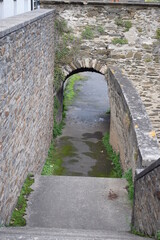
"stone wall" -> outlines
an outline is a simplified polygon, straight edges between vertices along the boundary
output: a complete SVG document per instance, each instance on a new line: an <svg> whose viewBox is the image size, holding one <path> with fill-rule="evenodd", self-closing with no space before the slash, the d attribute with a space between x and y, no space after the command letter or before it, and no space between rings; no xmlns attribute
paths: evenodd
<svg viewBox="0 0 160 240"><path fill-rule="evenodd" d="M93 62L95 59L103 65L118 66L132 82L139 94L145 107L157 136L160 144L160 103L159 99L160 83L160 41L156 37L156 30L160 28L159 24L160 20L160 8L158 4L140 4L136 3L124 4L107 4L106 1L84 1L80 0L73 3L75 1L47 0L41 0L42 7L49 8L55 8L57 11L57 17L60 19L65 19L68 25L72 29L72 33L76 38L81 38L83 32L87 26L91 26L94 36L89 39L82 38L78 46L80 50L77 54L76 52L69 64L69 60L62 68L67 72L71 72L73 65L79 65L78 62L83 62L86 58ZM115 23L117 19L131 22L132 26L129 31L124 27ZM124 38L129 42L126 44L113 44L114 38Z"/></svg>
<svg viewBox="0 0 160 240"><path fill-rule="evenodd" d="M120 153L120 157L123 169L127 170L131 167L134 175L136 168L144 168L148 166L155 161L160 157L160 153L158 144L155 132L152 128L151 124L143 104L137 92L131 82L127 78L119 69L115 67L110 67L108 74L108 82L110 105L111 109L110 130L110 142L113 147L116 151Z"/></svg>
<svg viewBox="0 0 160 240"><path fill-rule="evenodd" d="M53 85L54 51L54 10L37 10L3 20L0 23L0 77L1 81L0 86L0 114L1 118L0 123L1 127L0 152L0 225L8 221L12 210L15 205L20 190L26 177L29 172L39 173L47 155L52 136L53 118Z"/></svg>
<svg viewBox="0 0 160 240"><path fill-rule="evenodd" d="M149 235L149 236L156 235L157 232L160 231L160 159L153 164L135 177L135 193L134 204L132 221L132 225L137 232L140 232Z"/></svg>

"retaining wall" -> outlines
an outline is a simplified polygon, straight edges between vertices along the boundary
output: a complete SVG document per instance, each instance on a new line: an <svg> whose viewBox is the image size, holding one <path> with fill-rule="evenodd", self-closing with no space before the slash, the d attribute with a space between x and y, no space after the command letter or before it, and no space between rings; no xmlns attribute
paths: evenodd
<svg viewBox="0 0 160 240"><path fill-rule="evenodd" d="M109 95L111 108L110 131L110 143L116 151L120 153L120 157L123 168L125 170L132 168L133 176L135 175L134 194L134 201L132 219L132 227L138 232L150 236L155 235L160 229L160 155L159 148L155 132L152 128L148 116L141 100L137 92L130 81L124 76L120 70L115 67L109 69L108 75Z"/></svg>
<svg viewBox="0 0 160 240"><path fill-rule="evenodd" d="M123 169L126 170L132 168L134 176L136 168L144 168L148 166L155 161L160 157L160 153L158 144L156 134L151 125L150 121L143 104L136 90L133 86L131 82L119 69L115 67L111 67L109 70L108 75L109 95L111 112L110 135L110 142L113 147L113 149L120 153L120 157Z"/></svg>
<svg viewBox="0 0 160 240"><path fill-rule="evenodd" d="M54 10L44 10L40 9L0 21L0 100L1 131L0 148L0 225L9 220L10 215L15 204L21 188L26 177L29 172L38 173L41 169L47 155L52 136L53 118L53 81L54 59Z"/></svg>
<svg viewBox="0 0 160 240"><path fill-rule="evenodd" d="M132 221L132 226L137 230L135 231L141 232L150 236L155 235L159 230L160 232L160 159L154 163L147 168L136 176L135 181L135 192L134 203Z"/></svg>

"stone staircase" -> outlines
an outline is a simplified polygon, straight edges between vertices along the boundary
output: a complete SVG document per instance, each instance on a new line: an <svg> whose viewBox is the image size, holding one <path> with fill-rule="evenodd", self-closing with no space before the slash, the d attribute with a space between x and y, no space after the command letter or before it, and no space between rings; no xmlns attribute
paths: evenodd
<svg viewBox="0 0 160 240"><path fill-rule="evenodd" d="M3 229L3 227L0 231L0 239L3 240L55 240L146 240L149 238L144 238L133 235L127 232L114 232L95 230L77 230L65 229L45 228L29 228L25 227L27 228L17 228Z"/></svg>
<svg viewBox="0 0 160 240"><path fill-rule="evenodd" d="M27 226L19 228L0 228L0 240L64 240L84 240L89 239L96 240L100 239L111 240L135 240L146 239L130 234L130 227L131 205L128 199L126 188L127 183L125 179L107 178L81 177L59 176L35 176L35 183L31 186L34 190L29 197L26 219L27 221Z"/></svg>

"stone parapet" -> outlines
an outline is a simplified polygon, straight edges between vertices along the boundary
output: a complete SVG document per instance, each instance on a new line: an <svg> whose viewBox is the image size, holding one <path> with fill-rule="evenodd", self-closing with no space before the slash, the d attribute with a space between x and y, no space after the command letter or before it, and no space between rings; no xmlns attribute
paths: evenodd
<svg viewBox="0 0 160 240"><path fill-rule="evenodd" d="M160 7L160 3L154 2L149 2L151 3L146 2L143 0L77 0L79 1L75 0L41 0L41 6L49 5L56 4L79 4L88 5L86 4L93 5L122 5L135 6L150 7Z"/></svg>
<svg viewBox="0 0 160 240"><path fill-rule="evenodd" d="M148 166L155 161L160 157L160 153L157 139L156 134L152 127L148 116L144 106L136 90L129 79L116 67L111 67L109 70L108 76L109 94L111 111L110 140L111 144L116 151L120 153L120 157L123 168L125 170L132 168L134 176L136 168L144 168Z"/></svg>

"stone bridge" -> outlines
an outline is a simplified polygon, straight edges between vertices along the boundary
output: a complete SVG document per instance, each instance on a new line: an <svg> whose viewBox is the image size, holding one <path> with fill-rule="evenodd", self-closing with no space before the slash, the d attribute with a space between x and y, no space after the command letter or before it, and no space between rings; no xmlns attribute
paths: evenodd
<svg viewBox="0 0 160 240"><path fill-rule="evenodd" d="M80 51L75 51L75 55L73 61L70 62L70 66L64 66L66 73L72 69L72 62L74 66L74 59L78 62L80 57L80 64L88 66L87 62L81 63L81 59L94 59L102 65L116 65L128 76L136 88L145 106L160 143L160 128L159 124L160 120L160 103L159 99L160 85L160 43L158 39L156 39L156 31L159 27L160 15L160 10L159 6L153 7L147 5L141 4L136 5L132 3L128 4L122 4L111 5L107 3L109 1L85 1L86 5L83 5L84 1L62 1L42 0L41 3L42 7L49 8L56 8L58 16L65 19L68 25L72 30L72 32L76 37L81 38L83 32L87 26L92 27L94 36L89 39L82 39L80 45ZM127 28L123 27L117 19L132 22L132 26L127 32ZM113 44L114 38L125 38L129 42L126 44ZM98 31L103 27L102 34Z"/></svg>
<svg viewBox="0 0 160 240"><path fill-rule="evenodd" d="M108 82L111 107L111 142L115 150L120 152L122 165L124 170L131 168L138 173L135 179L135 198L133 216L133 223L136 229L151 235L160 229L159 223L160 219L156 213L160 211L159 195L160 191L159 186L160 179L159 172L160 161L157 159L160 157L157 137L160 144L160 64L160 42L159 37L160 9L158 4L138 4L120 2L115 4L104 1L63 1L41 0L41 8L52 8L56 10L40 10L1 21L0 38L0 56L2 88L1 99L1 114L2 138L0 142L1 157L0 166L1 176L0 187L0 224L8 221L24 180L29 172L39 173L46 157L52 136L53 118L53 84L54 50L57 54L57 49L65 43L68 53L66 58L55 56L55 67L62 69L61 81L56 85L54 81L55 94L68 76L76 72L87 70L100 72L105 75ZM54 22L59 24L67 22L68 28L60 34L54 32ZM147 203L141 212L140 210L144 201ZM61 26L63 30L67 26Z"/></svg>

